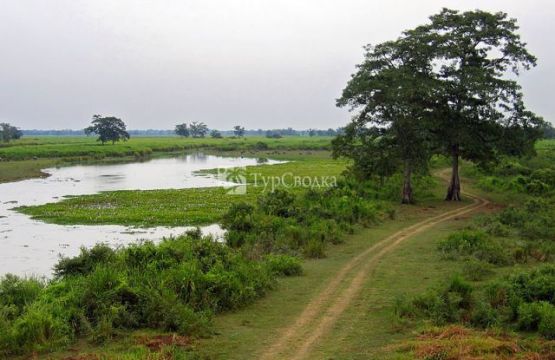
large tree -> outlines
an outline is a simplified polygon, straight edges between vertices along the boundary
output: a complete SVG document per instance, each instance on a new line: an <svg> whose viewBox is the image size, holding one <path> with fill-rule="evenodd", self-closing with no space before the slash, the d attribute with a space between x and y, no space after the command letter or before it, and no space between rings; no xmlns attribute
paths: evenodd
<svg viewBox="0 0 555 360"><path fill-rule="evenodd" d="M84 129L85 133L89 135L93 133L99 136L97 140L103 144L109 141L113 143L121 140L125 141L129 139L130 137L129 133L126 130L126 126L124 122L120 119L112 116L108 117L104 117L100 115L93 115L92 125Z"/></svg>
<svg viewBox="0 0 555 360"><path fill-rule="evenodd" d="M460 200L459 158L463 158L484 165L494 161L502 154L519 155L533 150L533 144L540 134L539 127L543 121L525 108L519 83L508 74L518 75L521 69L527 70L536 64L536 58L529 53L517 32L516 20L508 18L507 14L500 12L494 14L480 10L463 12L445 9L438 14L430 17L430 23L404 33L404 37L414 44L415 51L425 51L430 58L431 75L436 84L431 99L435 122L430 128L442 153L450 157L452 162L452 173L445 200Z"/></svg>
<svg viewBox="0 0 555 360"><path fill-rule="evenodd" d="M17 139L21 138L23 134L21 130L18 128L7 123L0 123L0 139L4 142L9 142L10 140Z"/></svg>
<svg viewBox="0 0 555 360"><path fill-rule="evenodd" d="M186 123L181 123L183 124L176 124L174 132L178 135L184 137L188 137L190 136L190 132L188 127Z"/></svg>
<svg viewBox="0 0 555 360"><path fill-rule="evenodd" d="M192 122L190 125L190 132L192 137L195 138L204 138L208 132L209 130L207 126L207 125L202 122Z"/></svg>
<svg viewBox="0 0 555 360"><path fill-rule="evenodd" d="M403 176L402 203L413 203L413 194L411 180L414 171L425 167L430 153L428 131L430 113L427 102L433 87L433 80L429 75L431 68L426 51L415 51L413 43L403 38L374 46L366 46L365 61L358 68L337 102L337 106L350 106L350 110L358 110L344 134L339 136L334 142L334 152L336 156L347 156L354 159L355 172L360 175L377 175L381 177L390 175L393 168L403 167Z"/></svg>

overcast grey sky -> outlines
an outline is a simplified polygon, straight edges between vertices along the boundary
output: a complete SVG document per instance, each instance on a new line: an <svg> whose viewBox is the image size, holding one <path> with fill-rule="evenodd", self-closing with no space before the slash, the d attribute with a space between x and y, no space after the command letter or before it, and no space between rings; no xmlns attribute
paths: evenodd
<svg viewBox="0 0 555 360"><path fill-rule="evenodd" d="M555 4L547 0L416 1L326 0L194 0L35 0L0 0L0 119L26 129L84 128L95 113L121 117L132 129L171 128L178 122L203 121L212 128L227 129L238 123L250 128L325 128L343 126L349 119L347 112L335 107L335 101L363 54L362 45L396 38L401 31L426 22L428 16L443 8L501 10L519 20L521 36L538 59L538 66L521 77L528 107L551 122L555 117L555 102L553 98L554 62Z"/></svg>

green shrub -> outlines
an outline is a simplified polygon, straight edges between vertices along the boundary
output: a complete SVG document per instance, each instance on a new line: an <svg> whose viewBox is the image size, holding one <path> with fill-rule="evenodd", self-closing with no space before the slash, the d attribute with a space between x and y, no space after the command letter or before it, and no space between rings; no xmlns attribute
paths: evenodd
<svg viewBox="0 0 555 360"><path fill-rule="evenodd" d="M489 264L479 260L474 259L470 259L464 263L463 268L463 273L464 277L468 280L475 281L479 281L493 274L493 270Z"/></svg>
<svg viewBox="0 0 555 360"><path fill-rule="evenodd" d="M436 324L442 324L460 321L466 318L474 301L472 293L473 291L472 286L458 276L456 276L440 287L428 291L421 295L416 296L413 300L413 304L420 313L429 318Z"/></svg>
<svg viewBox="0 0 555 360"><path fill-rule="evenodd" d="M291 217L296 215L299 211L295 205L294 205L296 198L293 194L287 191L279 189L275 189L277 190L261 195L258 199L258 209L267 215L271 215L281 217Z"/></svg>
<svg viewBox="0 0 555 360"><path fill-rule="evenodd" d="M542 308L541 318L540 322L538 326L539 333L545 337L552 340L555 339L555 307L550 304L550 306L546 306L543 310Z"/></svg>
<svg viewBox="0 0 555 360"><path fill-rule="evenodd" d="M524 303L519 306L518 311L518 328L522 330L534 331L536 330L545 337L551 339L555 338L555 306L547 302L542 301L540 302Z"/></svg>
<svg viewBox="0 0 555 360"><path fill-rule="evenodd" d="M482 328L488 328L496 326L500 323L499 312L488 303L486 302L478 302L474 307L472 313L470 322L474 326Z"/></svg>
<svg viewBox="0 0 555 360"><path fill-rule="evenodd" d="M26 306L34 302L44 287L44 282L32 278L28 279L23 279L14 275L6 274L0 281L0 305L7 307L13 306L16 309L15 314L18 314L22 312ZM6 307L3 311L7 311ZM3 316L8 316L7 313Z"/></svg>
<svg viewBox="0 0 555 360"><path fill-rule="evenodd" d="M438 249L445 254L456 254L469 255L480 249L484 248L487 240L485 233L477 230L462 230L451 234L444 240L439 243Z"/></svg>
<svg viewBox="0 0 555 360"><path fill-rule="evenodd" d="M303 255L308 258L324 258L325 256L325 243L318 239L311 238L308 241L304 246L302 250L303 251Z"/></svg>
<svg viewBox="0 0 555 360"><path fill-rule="evenodd" d="M541 319L541 310L544 306L550 304L543 302L534 302L532 303L525 303L521 304L518 308L518 328L522 330L537 330L539 323Z"/></svg>
<svg viewBox="0 0 555 360"><path fill-rule="evenodd" d="M545 195L550 189L549 185L546 184L541 181L537 180L531 180L525 187L526 192L530 194L539 196L541 195Z"/></svg>
<svg viewBox="0 0 555 360"><path fill-rule="evenodd" d="M285 257L273 258L274 269L270 269L267 263L247 259L240 252L209 238L198 239L195 235L163 240L158 245L148 241L119 249L107 251L103 248L83 249L80 255L73 259L63 259L58 268L60 274L45 287L33 280L24 280L9 276L0 281L0 290L5 296L0 298L0 354L4 355L56 349L67 345L78 336L89 336L95 341L101 343L113 337L119 331L142 328L153 328L201 337L209 332L211 314L237 308L253 301L274 286L276 274L298 272L299 262Z"/></svg>
<svg viewBox="0 0 555 360"><path fill-rule="evenodd" d="M79 275L91 272L97 264L109 262L114 256L114 250L107 245L103 244L97 244L89 250L89 249L82 247L79 255L72 258L62 258L54 268L54 273L58 276Z"/></svg>
<svg viewBox="0 0 555 360"><path fill-rule="evenodd" d="M265 257L265 261L271 272L277 275L292 276L301 275L303 271L301 262L298 258L286 255L269 255Z"/></svg>
<svg viewBox="0 0 555 360"><path fill-rule="evenodd" d="M553 168L541 168L532 172L530 176L531 179L537 181L541 182L551 187L555 187L555 169Z"/></svg>
<svg viewBox="0 0 555 360"><path fill-rule="evenodd" d="M233 204L223 217L221 221L221 224L224 229L232 231L245 232L249 231L253 229L255 225L253 218L254 208L252 205L245 203L236 203L238 204Z"/></svg>
<svg viewBox="0 0 555 360"><path fill-rule="evenodd" d="M471 230L467 229L450 234L447 239L442 240L439 244L438 248L446 258L454 259L463 256L472 256L480 260L493 264L502 265L510 263L511 259L506 250L499 242L494 239L488 237L487 234L480 230Z"/></svg>

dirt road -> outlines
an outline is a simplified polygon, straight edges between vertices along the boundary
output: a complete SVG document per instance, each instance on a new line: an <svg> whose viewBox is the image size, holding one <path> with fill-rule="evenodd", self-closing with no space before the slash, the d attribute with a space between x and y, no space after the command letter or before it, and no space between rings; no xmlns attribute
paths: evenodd
<svg viewBox="0 0 555 360"><path fill-rule="evenodd" d="M421 233L438 224L475 211L488 205L489 201L465 192L466 197L473 199L473 203L427 219L401 230L371 246L348 262L331 280L326 288L313 298L293 324L282 330L276 341L267 348L260 358L264 360L275 359L303 359L309 357L313 347L323 336L329 332L333 325L361 291L364 283L371 280L373 271L383 256L396 248L404 241L414 235Z"/></svg>

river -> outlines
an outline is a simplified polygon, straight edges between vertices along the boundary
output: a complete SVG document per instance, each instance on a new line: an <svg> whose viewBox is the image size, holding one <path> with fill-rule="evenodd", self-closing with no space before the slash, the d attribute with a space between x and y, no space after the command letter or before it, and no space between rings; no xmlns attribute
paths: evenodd
<svg viewBox="0 0 555 360"><path fill-rule="evenodd" d="M73 256L78 254L81 246L89 247L102 242L114 247L120 246L143 239L154 240L181 234L191 227L162 227L140 228L112 225L56 225L35 220L11 209L18 206L39 205L62 200L64 196L92 194L104 191L195 188L233 185L214 176L199 175L194 172L205 169L242 167L257 164L257 159L251 158L214 156L198 153L172 158L155 159L143 162L112 164L80 165L45 169L47 177L0 184L0 275L8 273L25 276L50 277L53 265L58 261L60 256ZM217 224L201 228L203 233L221 237L222 231ZM267 164L277 163L270 160Z"/></svg>

